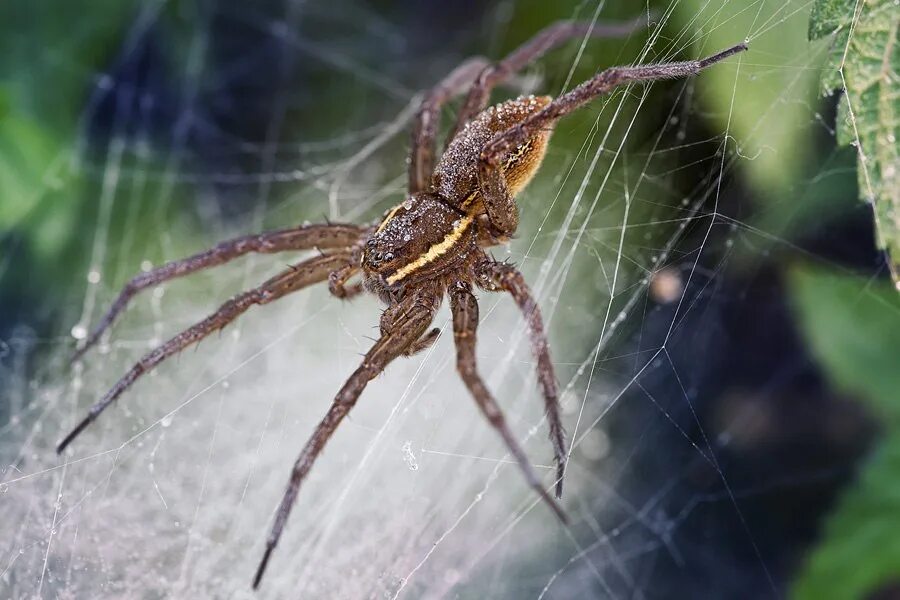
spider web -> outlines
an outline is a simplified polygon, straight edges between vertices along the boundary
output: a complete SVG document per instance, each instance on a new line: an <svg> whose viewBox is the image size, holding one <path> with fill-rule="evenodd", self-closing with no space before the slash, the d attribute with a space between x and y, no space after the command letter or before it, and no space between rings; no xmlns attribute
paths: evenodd
<svg viewBox="0 0 900 600"><path fill-rule="evenodd" d="M734 471L720 457L758 442L759 415L737 400L710 415L697 362L726 370L717 355L729 341L715 301L728 297L726 272L738 261L761 264L770 249L794 246L782 229L764 227L740 210L744 172L786 150L771 121L783 107L800 106L796 130L823 128L811 90L819 58L817 49L792 55L773 41L805 30L808 2L673 2L651 17L657 25L623 42L575 42L533 66L497 94L567 90L603 65L705 55L747 38L752 50L690 80L620 90L561 122L542 172L522 196L519 238L493 255L519 264L537 296L548 324L571 450L564 505L575 525L564 530L534 496L456 377L446 305L435 320L446 334L424 355L399 360L371 384L308 476L258 597L405 598L476 597L506 598L647 597L686 592L780 594L786 577L753 499L813 480L819 472L806 468L783 478ZM196 16L172 75L185 83L159 112L136 113L112 73L85 72L85 87L94 89L83 112L84 130L61 163L99 191L84 294L71 312L72 333L43 341L39 366L29 367L28 334L20 332L5 347L2 364L9 419L0 425L0 585L5 597L253 597L249 585L293 460L377 331L379 304L369 297L342 304L317 287L245 314L238 322L146 376L57 461L54 442L141 354L212 311L231 294L256 285L295 257L253 257L144 293L85 363L64 369L74 336L82 338L132 271L198 251L230 236L310 220L372 220L402 196L408 125L422 89L464 57L462 39L496 59L518 5L504 1L485 11L482 31L460 34L443 50L412 57L401 20L355 4L223 8ZM478 354L482 371L544 481L553 483L552 456L523 323L509 297L482 293ZM123 37L120 68L141 53L169 10L161 1L138 9ZM589 1L554 16L583 19L611 19L607 3ZM788 82L771 99L755 104L745 99L769 77ZM233 102L250 111L239 120L216 119L211 104ZM299 127L296 115L329 105L320 126ZM170 215L190 212L203 233ZM93 151L98 121L109 143ZM230 36L240 48L222 49L214 36ZM164 144L154 114L166 117ZM248 39L263 40L262 49L239 45ZM244 95L266 105L239 104Z"/></svg>

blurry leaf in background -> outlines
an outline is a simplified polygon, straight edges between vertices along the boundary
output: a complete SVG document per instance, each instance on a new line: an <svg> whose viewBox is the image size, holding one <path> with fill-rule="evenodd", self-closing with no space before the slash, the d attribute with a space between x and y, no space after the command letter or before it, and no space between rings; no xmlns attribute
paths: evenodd
<svg viewBox="0 0 900 600"><path fill-rule="evenodd" d="M816 355L837 383L847 391L861 396L876 413L892 426L900 426L900 394L898 388L900 345L900 299L884 281L866 281L855 277L833 274L823 271L798 270L792 274L792 293L797 309L798 321Z"/></svg>
<svg viewBox="0 0 900 600"><path fill-rule="evenodd" d="M815 354L838 386L860 397L881 418L885 438L864 468L857 483L841 499L824 526L823 539L812 553L794 586L793 596L798 599L841 598L861 598L890 582L890 577L900 573L900 466L900 394L898 390L898 358L900 354L900 299L890 285L882 281L869 281L856 277L803 268L791 272L790 283L798 322Z"/></svg>
<svg viewBox="0 0 900 600"><path fill-rule="evenodd" d="M900 477L900 436L894 435L878 448L870 459L857 484L842 497L835 511L828 520L824 529L825 541L812 554L793 590L793 597L799 600L818 600L832 598L844 600L859 598L894 597L877 595L878 591L896 584L900 565Z"/></svg>
<svg viewBox="0 0 900 600"><path fill-rule="evenodd" d="M874 205L879 245L892 253L894 279L900 285L896 266L900 260L900 130L900 97L897 79L900 68L900 14L895 0L869 0L861 3L851 0L817 0L811 12L808 34L810 41L832 35L829 64L821 82L825 93L843 89L837 122L837 139L841 145L856 144L860 163L858 170L859 189L863 198Z"/></svg>
<svg viewBox="0 0 900 600"><path fill-rule="evenodd" d="M735 38L735 31L754 32L750 39L748 52L703 73L695 82L721 130L728 133L728 150L738 152L755 195L763 200L782 198L795 182L809 150L807 124L811 107L807 101L815 84L816 71L810 68L809 49L803 35L807 21L807 9L799 2L773 3L751 11L742 3L724 4L699 0L677 3L676 16L681 26L679 37L675 38L677 46L691 44L691 56L700 56L743 41ZM774 65L790 65L795 68L772 68ZM698 29L704 31L701 37L695 33Z"/></svg>

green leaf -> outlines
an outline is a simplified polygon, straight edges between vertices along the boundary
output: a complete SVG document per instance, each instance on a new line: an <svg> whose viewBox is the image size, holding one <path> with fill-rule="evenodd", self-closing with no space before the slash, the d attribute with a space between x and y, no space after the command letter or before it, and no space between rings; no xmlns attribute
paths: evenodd
<svg viewBox="0 0 900 600"><path fill-rule="evenodd" d="M855 0L819 0L813 6L810 14L808 36L811 41L833 33L846 26L851 22L855 4Z"/></svg>
<svg viewBox="0 0 900 600"><path fill-rule="evenodd" d="M880 416L885 428L885 439L870 458L859 479L842 497L826 522L821 542L811 554L794 584L791 594L796 600L865 598L900 573L900 476L900 391L897 386L900 351L900 298L889 284L810 269L797 269L790 274L790 289L798 321L814 353L838 386L858 395Z"/></svg>
<svg viewBox="0 0 900 600"><path fill-rule="evenodd" d="M898 76L900 69L900 13L894 0L817 0L811 12L809 30L810 40L833 33L830 56L823 78L823 86L828 93L835 89L844 89L837 125L837 139L840 144L855 143L858 153L858 178L861 197L874 205L879 244L891 254L895 281L900 286L900 145L900 98Z"/></svg>
<svg viewBox="0 0 900 600"><path fill-rule="evenodd" d="M900 469L900 436L894 435L878 448L864 469L858 482L841 498L825 525L823 541L811 555L800 576L795 582L791 595L795 600L819 600L831 598L845 600L868 597L881 587L894 581L900 571L900 478L896 477Z"/></svg>
<svg viewBox="0 0 900 600"><path fill-rule="evenodd" d="M861 397L875 411L893 425L900 425L900 298L890 285L845 275L836 275L825 271L798 269L791 274L791 293L800 326L814 353L838 386Z"/></svg>

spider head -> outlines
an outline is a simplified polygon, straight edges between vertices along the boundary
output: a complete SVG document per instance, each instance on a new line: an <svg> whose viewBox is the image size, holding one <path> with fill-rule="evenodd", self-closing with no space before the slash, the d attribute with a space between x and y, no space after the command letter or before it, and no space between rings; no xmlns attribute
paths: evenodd
<svg viewBox="0 0 900 600"><path fill-rule="evenodd" d="M366 242L362 259L362 264L369 289L375 292L398 289L410 283L431 277L464 258L470 249L475 249L475 225L472 218L430 194L411 195L402 203L388 211L377 229Z"/></svg>

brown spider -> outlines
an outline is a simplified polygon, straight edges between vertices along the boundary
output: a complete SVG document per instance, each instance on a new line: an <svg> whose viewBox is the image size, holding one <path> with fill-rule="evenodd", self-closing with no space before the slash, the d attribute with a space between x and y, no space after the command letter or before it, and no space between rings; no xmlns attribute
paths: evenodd
<svg viewBox="0 0 900 600"><path fill-rule="evenodd" d="M332 405L297 458L252 585L256 589L283 530L303 480L334 431L355 404L366 385L400 355L410 356L427 348L439 337L440 329L427 330L445 294L449 295L459 374L490 424L499 432L529 484L564 523L567 517L539 482L519 444L506 425L503 414L478 373L475 354L478 305L471 287L510 293L527 321L557 466L556 497L560 499L567 456L560 417L557 385L540 312L521 274L513 266L490 259L483 249L505 242L517 231L518 213L514 197L534 176L544 156L551 132L560 118L624 83L689 76L748 47L742 43L702 60L609 68L557 98L526 96L486 108L491 90L534 59L574 37L624 35L636 29L636 23L603 26L590 23L560 22L548 27L494 66L480 56L466 61L424 96L413 130L409 172L409 192L404 202L389 210L377 225L330 224L305 226L233 239L186 259L171 262L131 279L73 359L77 359L94 345L135 294L151 286L227 262L245 254L319 249L320 254L296 264L254 289L235 296L209 316L142 357L56 447L59 453L140 377L177 352L226 326L253 305L267 304L310 285L328 280L330 293L347 299L367 289L387 304L380 321L381 336L337 394ZM469 87L444 153L435 167L434 149L441 106ZM361 272L363 282L347 286L349 280Z"/></svg>

